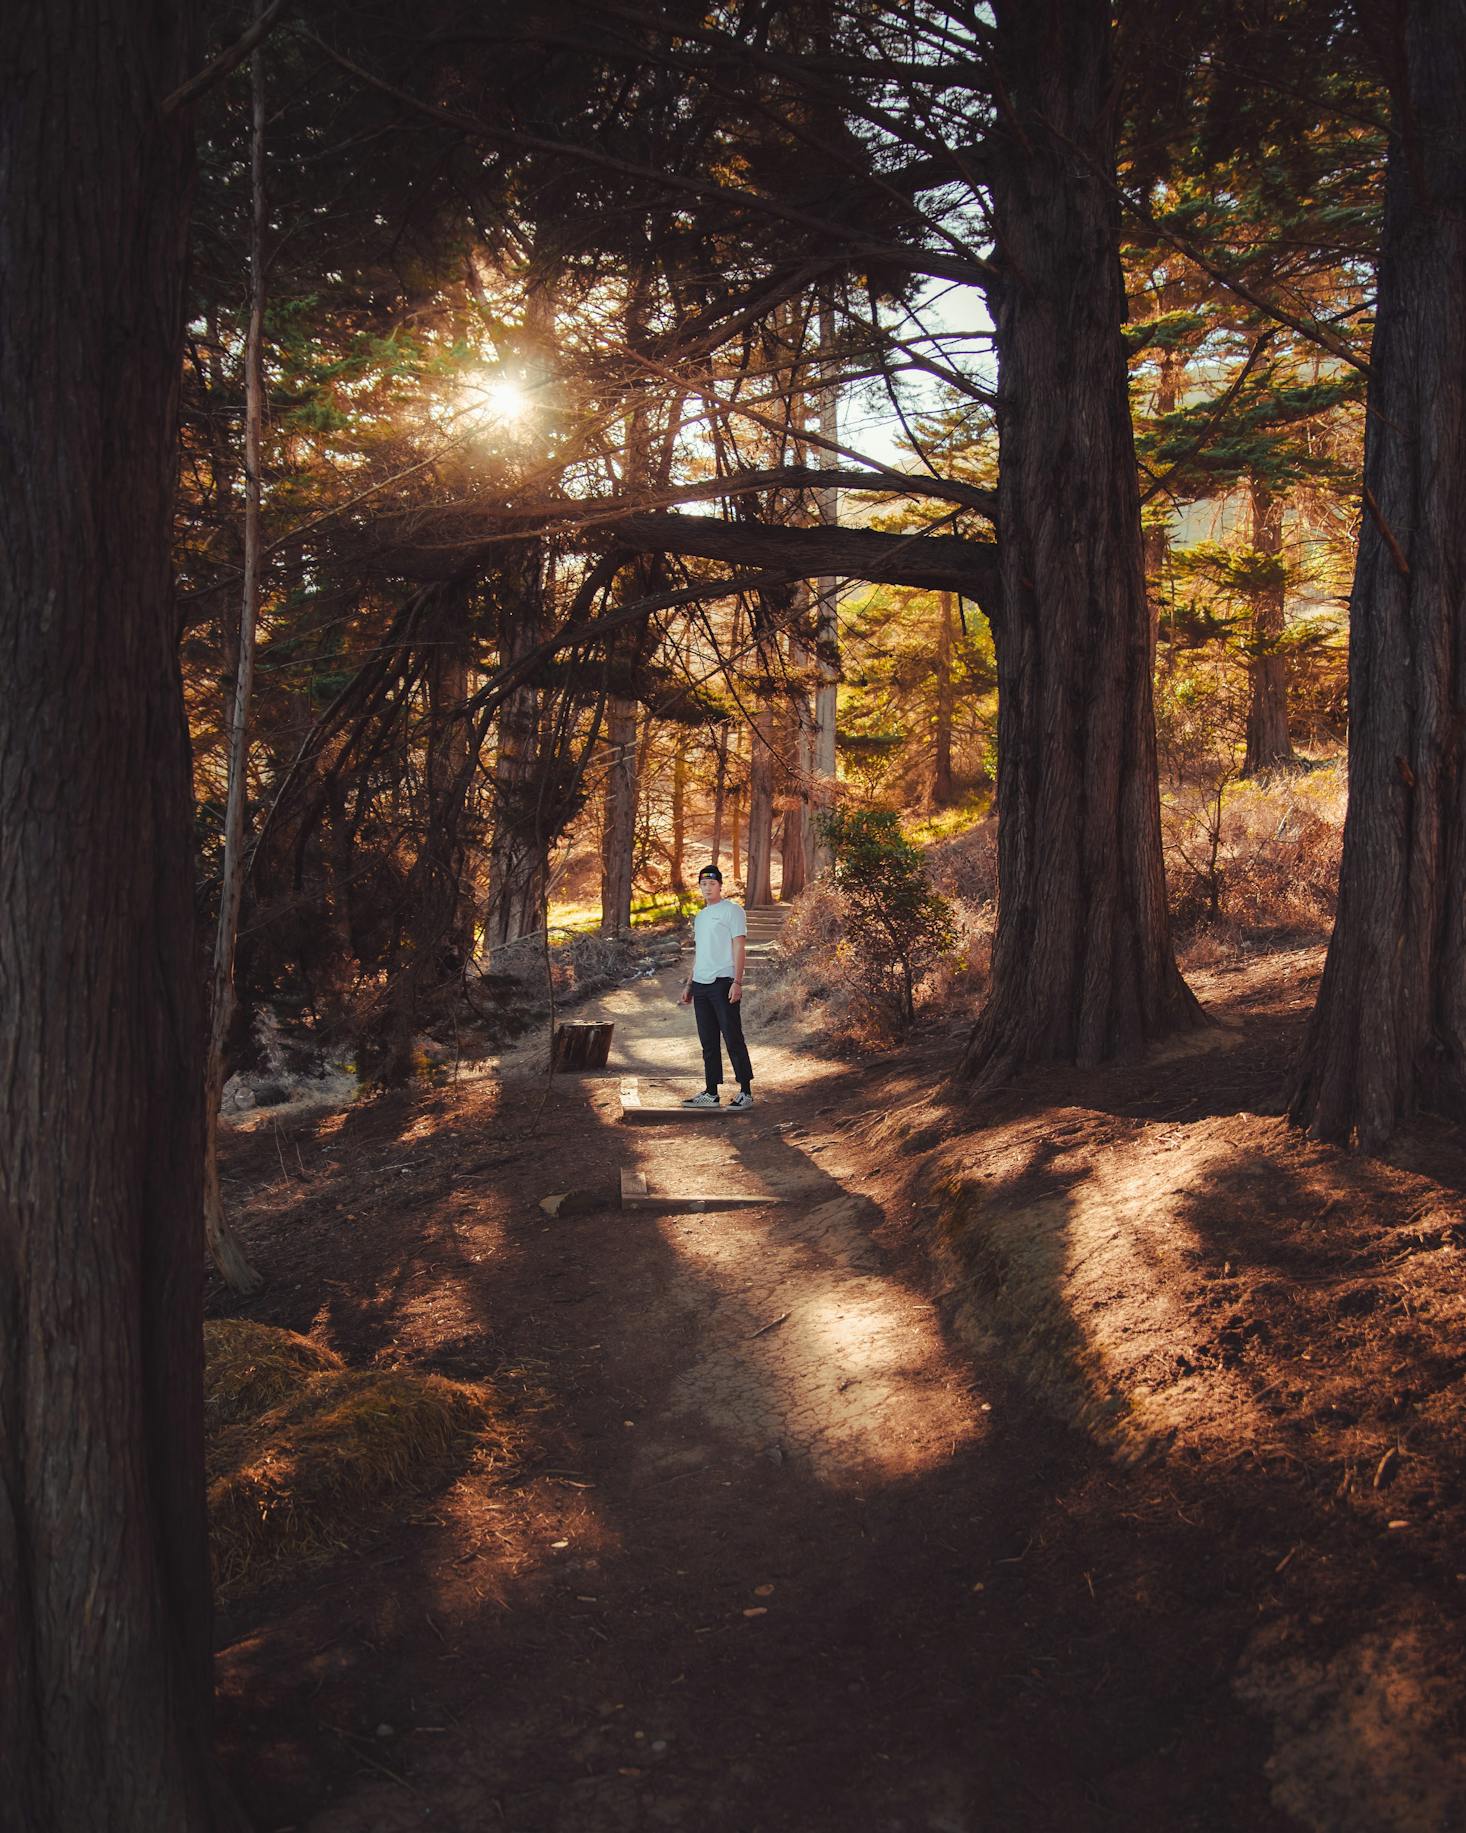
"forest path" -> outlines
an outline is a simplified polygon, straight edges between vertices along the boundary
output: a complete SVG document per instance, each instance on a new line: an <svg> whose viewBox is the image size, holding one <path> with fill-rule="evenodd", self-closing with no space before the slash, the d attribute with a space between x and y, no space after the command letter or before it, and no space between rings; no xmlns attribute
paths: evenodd
<svg viewBox="0 0 1466 1833"><path fill-rule="evenodd" d="M560 1833L686 1828L713 1833L974 1833L1143 1827L1271 1833L1294 1824L1269 1799L1270 1716L1238 1699L1233 1675L1259 1624L1255 1587L1314 1526L1276 1480L1172 1461L1122 1468L1087 1434L1064 1429L1013 1376L1014 1345L989 1355L954 1333L960 1276L933 1264L933 1190L920 1174L945 1139L989 1190L1002 1239L1048 1243L1047 1294L1088 1331L1116 1309L1109 1286L1067 1287L1068 1244L1128 1239L1125 1223L1212 1162L1216 1119L1194 1119L1196 1094L1251 1073L1231 1046L1148 1070L1063 1080L978 1116L953 1099L956 1038L932 1027L902 1052L847 1063L748 1006L757 1106L742 1116L623 1125L620 1079L636 1074L646 1100L673 1100L701 1085L699 1053L676 966L575 1009L618 1027L607 1071L544 1081L542 1034L487 1074L300 1120L297 1133L241 1132L230 1157L272 1285L251 1311L325 1340L352 1363L401 1362L526 1392L537 1449L512 1480L474 1469L347 1557L225 1608L220 1673L228 1752L259 1827L281 1833L393 1833L410 1827ZM670 1195L717 1188L770 1199L757 1207L692 1214L622 1211L616 1197L625 1169ZM1174 1121L1122 1119L1135 1101L1193 1115L1202 1159L1180 1165ZM1216 1252L1235 1252L1238 1200L1222 1191ZM1132 1304L1149 1305L1143 1258L1115 1264ZM552 1217L540 1201L566 1191L580 1198Z"/></svg>
<svg viewBox="0 0 1466 1833"><path fill-rule="evenodd" d="M412 1743L411 1790L379 1774L309 1821L313 1833L421 1826L565 1833L700 1827L739 1833L830 1833L1088 1824L1081 1764L1039 1774L1014 1728L1049 1633L1029 1620L1018 1575L1063 1436L1022 1418L947 1339L926 1289L929 1271L880 1245L889 1220L857 1147L861 1129L884 1110L878 1072L831 1062L749 1014L757 1106L745 1116L632 1127L619 1122L620 1077L637 1074L646 1099L675 1100L701 1084L692 1013L675 1002L683 969L674 967L576 1010L618 1026L608 1071L551 1085L540 1189L607 1193L625 1168L643 1171L653 1191L723 1188L777 1198L766 1207L676 1216L602 1208L517 1223L512 1295L499 1286L495 1309L524 1302L516 1347L553 1354L566 1441L560 1475L523 1490L537 1540L495 1609L464 1595L455 1573L436 1574L432 1615L448 1636L439 1672L474 1663L483 1679L456 1726L415 1692L378 1708L395 1729L425 1717L442 1728ZM526 1106L538 1098L534 1043L503 1066Z"/></svg>

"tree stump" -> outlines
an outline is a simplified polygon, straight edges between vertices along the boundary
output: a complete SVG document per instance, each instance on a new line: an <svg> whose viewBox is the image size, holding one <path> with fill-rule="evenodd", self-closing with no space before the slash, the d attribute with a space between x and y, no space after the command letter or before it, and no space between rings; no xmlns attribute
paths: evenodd
<svg viewBox="0 0 1466 1833"><path fill-rule="evenodd" d="M615 1023L566 1022L557 1026L554 1042L552 1067L556 1071L586 1070L603 1067L607 1064Z"/></svg>

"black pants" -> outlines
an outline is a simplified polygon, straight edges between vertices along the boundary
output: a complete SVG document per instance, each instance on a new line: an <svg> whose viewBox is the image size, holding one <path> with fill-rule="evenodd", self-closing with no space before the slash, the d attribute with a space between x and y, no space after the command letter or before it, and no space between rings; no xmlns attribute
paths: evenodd
<svg viewBox="0 0 1466 1833"><path fill-rule="evenodd" d="M749 1055L743 1034L740 1004L729 1000L732 976L718 978L710 983L692 982L692 1000L703 1055L707 1090L716 1092L723 1079L721 1040L726 1040L732 1071L740 1086L748 1088L753 1078Z"/></svg>

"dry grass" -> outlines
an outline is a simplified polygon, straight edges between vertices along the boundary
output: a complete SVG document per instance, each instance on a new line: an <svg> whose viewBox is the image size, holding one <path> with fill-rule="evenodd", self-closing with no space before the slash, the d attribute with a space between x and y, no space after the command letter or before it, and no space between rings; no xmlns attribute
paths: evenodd
<svg viewBox="0 0 1466 1833"><path fill-rule="evenodd" d="M505 1463L514 1455L517 1436L494 1389L396 1369L348 1372L334 1356L290 1332L228 1319L209 1326L209 1410L213 1424L208 1447L210 1531L216 1583L222 1594L239 1591L294 1560L315 1558L346 1548L379 1522L401 1497L436 1487L477 1460ZM273 1392L283 1396L272 1404L262 1398Z"/></svg>
<svg viewBox="0 0 1466 1833"><path fill-rule="evenodd" d="M780 941L777 970L760 989L759 1009L762 1025L783 1024L796 1017L811 1019L829 1047L857 1052L866 1047L890 1043L899 1034L885 1005L866 991L844 965L851 946L844 933L840 894L822 879L809 886L792 905ZM996 823L987 819L957 836L926 847L924 857L934 885L951 904L958 934L957 948L927 971L917 990L917 1014L957 1002L965 1011L980 995L987 981L996 906Z"/></svg>
<svg viewBox="0 0 1466 1833"><path fill-rule="evenodd" d="M1165 792L1162 805L1163 835L1172 912L1178 934L1188 940L1188 957L1200 965L1220 948L1281 935L1312 939L1326 937L1333 920L1347 787L1342 758L1298 772L1279 773L1271 778L1191 784Z"/></svg>
<svg viewBox="0 0 1466 1833"><path fill-rule="evenodd" d="M314 1376L343 1370L344 1364L333 1351L293 1332L242 1319L205 1321L205 1419L211 1435L221 1428L257 1418L305 1392Z"/></svg>

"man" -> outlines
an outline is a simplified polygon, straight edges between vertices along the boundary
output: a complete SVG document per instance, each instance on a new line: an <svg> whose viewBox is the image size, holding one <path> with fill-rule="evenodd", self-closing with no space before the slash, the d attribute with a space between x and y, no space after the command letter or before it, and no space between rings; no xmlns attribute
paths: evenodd
<svg viewBox="0 0 1466 1833"><path fill-rule="evenodd" d="M740 1088L728 1105L738 1110L752 1107L752 1070L742 1028L740 1005L745 966L747 923L742 907L724 898L721 872L715 864L701 870L697 886L705 902L694 921L694 961L679 1002L693 1005L704 1059L706 1090L682 1102L685 1107L704 1108L720 1105L719 1088L723 1077L722 1041L726 1040L731 1066Z"/></svg>

